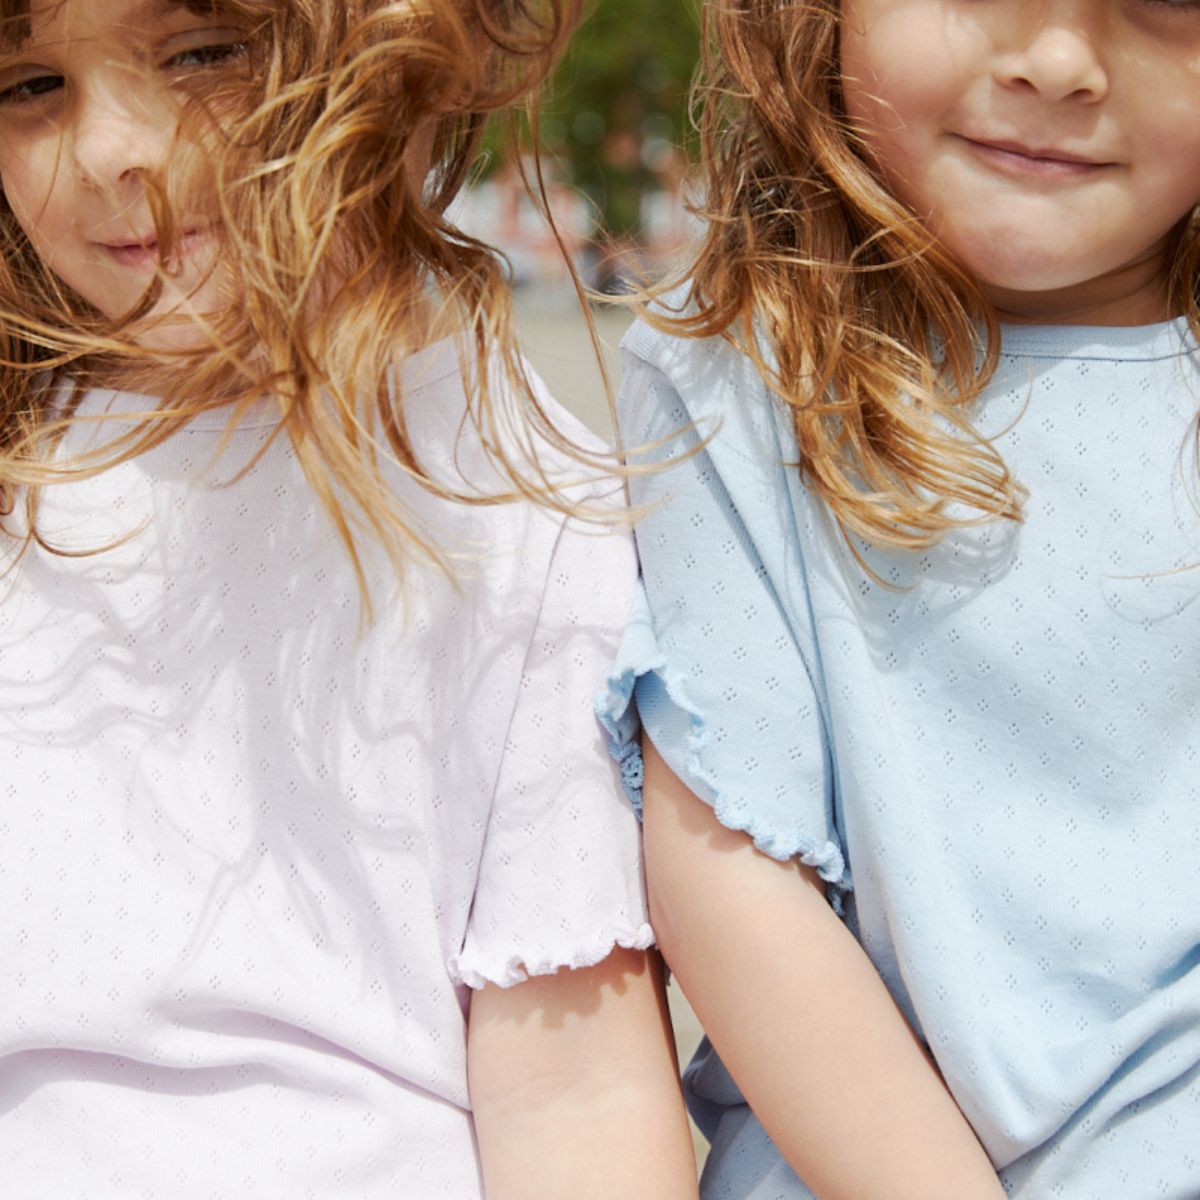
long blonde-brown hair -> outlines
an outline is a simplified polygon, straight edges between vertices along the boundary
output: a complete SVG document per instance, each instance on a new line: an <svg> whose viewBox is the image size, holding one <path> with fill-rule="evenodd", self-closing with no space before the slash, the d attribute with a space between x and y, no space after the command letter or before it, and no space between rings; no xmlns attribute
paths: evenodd
<svg viewBox="0 0 1200 1200"><path fill-rule="evenodd" d="M805 483L825 502L844 530L881 546L928 547L953 526L996 517L1019 518L1024 493L995 449L972 430L967 412L995 370L999 343L996 319L978 287L914 216L889 193L844 112L839 69L837 0L711 0L704 11L704 55L696 92L702 161L700 216L707 222L703 240L684 274L687 303L676 312L650 307L649 320L678 336L727 338L751 355L771 391L790 408ZM1200 330L1197 290L1200 238L1192 228L1174 235L1171 301Z"/></svg>
<svg viewBox="0 0 1200 1200"><path fill-rule="evenodd" d="M55 399L69 380L77 397L91 383L111 380L115 364L134 380L149 355L125 332L154 305L162 278L128 319L108 321L67 288L40 263L7 203L0 199L0 512L24 494L35 539L38 496L52 482L100 471L158 445L203 411L227 409L231 425L255 402L278 404L279 425L344 541L363 585L357 538L364 532L380 539L400 570L415 552L445 564L385 481L380 458L387 458L429 491L469 503L495 503L523 495L551 505L568 505L542 468L536 445L551 441L590 470L602 465L554 430L527 376L514 338L504 263L491 248L455 227L446 210L472 171L487 121L536 94L578 19L578 0L192 0L187 8L224 14L246 31L246 55L239 67L207 79L205 95L190 95L182 113L193 151L199 146L237 280L237 302L213 316L203 347L181 354L162 404L87 458L65 462L48 452L72 421ZM475 365L469 388L471 419L500 470L501 488L493 495L463 494L429 475L408 435L390 367L427 335L431 295L439 329L461 333ZM166 259L177 235L170 171L147 186ZM0 0L6 41L29 35L28 0ZM429 172L412 172L416 140Z"/></svg>

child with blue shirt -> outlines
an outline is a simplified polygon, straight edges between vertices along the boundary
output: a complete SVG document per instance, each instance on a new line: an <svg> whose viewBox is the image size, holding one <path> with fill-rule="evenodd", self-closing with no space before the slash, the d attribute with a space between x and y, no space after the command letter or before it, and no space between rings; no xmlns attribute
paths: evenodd
<svg viewBox="0 0 1200 1200"><path fill-rule="evenodd" d="M630 779L638 779L634 695L645 731L644 820L652 918L668 961L711 1037L687 1073L692 1112L713 1143L701 1190L709 1200L964 1200L1008 1194L1021 1200L1192 1200L1200 1194L1200 924L1193 897L1200 872L1200 672L1196 671L1200 549L1196 334L1200 327L1200 4L1142 0L819 0L805 5L732 0L710 6L702 128L708 229L678 291L665 293L627 340L621 434L669 469L632 479L646 602L629 627L606 707Z"/></svg>

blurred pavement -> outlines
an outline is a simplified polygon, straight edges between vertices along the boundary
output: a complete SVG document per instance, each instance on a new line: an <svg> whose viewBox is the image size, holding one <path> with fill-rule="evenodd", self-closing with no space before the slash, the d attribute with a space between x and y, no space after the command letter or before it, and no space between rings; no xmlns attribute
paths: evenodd
<svg viewBox="0 0 1200 1200"><path fill-rule="evenodd" d="M551 292L518 291L514 314L527 356L554 396L592 429L607 439L611 436L612 422L599 368L580 306L571 292L557 289ZM592 313L613 392L619 384L619 342L630 322L630 313L620 308L594 307Z"/></svg>

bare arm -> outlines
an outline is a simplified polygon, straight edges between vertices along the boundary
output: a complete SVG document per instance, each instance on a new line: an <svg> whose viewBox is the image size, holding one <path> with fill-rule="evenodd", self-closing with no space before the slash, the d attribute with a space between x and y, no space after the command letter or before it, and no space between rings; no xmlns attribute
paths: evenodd
<svg viewBox="0 0 1200 1200"><path fill-rule="evenodd" d="M658 954L618 949L596 967L538 977L506 990L490 985L473 995L469 1024L468 1057L470 1088L488 1200L697 1200L695 1162L681 1096Z"/></svg>
<svg viewBox="0 0 1200 1200"><path fill-rule="evenodd" d="M989 1160L865 953L829 906L817 873L796 863L781 864L756 851L748 837L722 827L711 810L677 778L646 739L645 836L652 919L668 962L728 1069L784 1158L822 1200L1002 1200L1004 1193Z"/></svg>

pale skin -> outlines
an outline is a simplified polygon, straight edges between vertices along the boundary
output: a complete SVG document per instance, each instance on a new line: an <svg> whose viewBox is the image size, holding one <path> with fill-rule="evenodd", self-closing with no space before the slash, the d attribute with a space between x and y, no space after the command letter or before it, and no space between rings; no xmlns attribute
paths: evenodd
<svg viewBox="0 0 1200 1200"><path fill-rule="evenodd" d="M207 14L161 0L107 0L104 5L66 2L33 6L31 38L0 59L0 183L9 204L39 257L64 283L103 314L116 320L133 310L153 282L159 265L167 268L161 299L130 333L141 347L171 351L207 345L203 321L224 309L234 288L217 253L223 239L215 204L203 194L192 195L186 209L176 214L180 238L170 263L162 263L145 183L150 176L161 178L177 136L180 111L194 88L203 92L208 78L245 70L245 29L218 11ZM415 132L405 166L417 183L427 176L436 129L431 121ZM410 331L413 347L451 332L431 309L419 315L425 326ZM154 391L156 381L170 382L169 366L157 381L151 367L142 367L138 390Z"/></svg>
<svg viewBox="0 0 1200 1200"><path fill-rule="evenodd" d="M114 319L131 310L154 278L159 256L145 182L147 174L161 171L175 140L180 98L188 86L204 85L204 71L237 69L244 33L219 14L136 0L57 0L32 7L32 37L0 63L0 178L7 200L42 261L83 298ZM490 985L472 997L468 1033L468 1074L488 1200L642 1200L696 1200L694 1159L680 1089L658 954L617 949L597 965L529 980L507 990ZM138 332L145 346L167 350L198 344L196 318L225 304L222 272L211 270L220 236L209 205L199 202L179 219L184 236L164 296ZM432 129L414 138L414 173L428 166ZM437 328L432 320L421 336L433 336Z"/></svg>
<svg viewBox="0 0 1200 1200"><path fill-rule="evenodd" d="M928 225L974 277L1003 321L1057 324L1140 325L1172 317L1166 281L1168 237L1200 201L1200 7L1186 0L843 0L840 45L843 92L849 117L862 134L887 185ZM922 1042L907 1024L866 954L827 903L824 884L812 870L761 855L744 834L727 830L645 741L645 839L652 917L665 956L724 1062L783 1157L822 1200L999 1200L1004 1194L994 1170Z"/></svg>
<svg viewBox="0 0 1200 1200"><path fill-rule="evenodd" d="M645 842L652 920L664 954L716 1049L782 1156L822 1200L1002 1200L1004 1194L991 1163L867 957L826 901L824 884L809 867L775 861L758 852L745 834L726 829L671 771L650 741L645 740Z"/></svg>
<svg viewBox="0 0 1200 1200"><path fill-rule="evenodd" d="M5 57L0 73L0 178L7 201L41 260L67 285L106 316L117 318L132 310L154 280L160 257L147 188L147 176L162 173L174 144L180 107L191 89L213 73L239 69L244 33L227 19L197 15L178 5L123 1L101 5L76 3L33 6L30 39ZM171 349L197 342L195 318L222 308L228 294L220 271L213 270L220 233L212 207L197 196L177 218L181 237L161 299L135 333L142 345Z"/></svg>
<svg viewBox="0 0 1200 1200"><path fill-rule="evenodd" d="M507 990L490 985L474 996L470 1015L468 1056L471 1096L488 1200L686 1200L698 1197L695 1164L681 1098L658 955L618 949L597 967L536 978Z"/></svg>
<svg viewBox="0 0 1200 1200"><path fill-rule="evenodd" d="M1055 324L1139 325L1169 318L1164 285L1166 238L1200 198L1200 4L1187 0L843 0L841 38L843 89L849 117L862 129L889 187L925 221L980 284L1003 320Z"/></svg>

